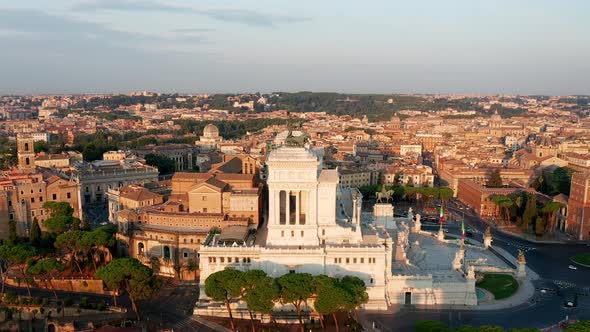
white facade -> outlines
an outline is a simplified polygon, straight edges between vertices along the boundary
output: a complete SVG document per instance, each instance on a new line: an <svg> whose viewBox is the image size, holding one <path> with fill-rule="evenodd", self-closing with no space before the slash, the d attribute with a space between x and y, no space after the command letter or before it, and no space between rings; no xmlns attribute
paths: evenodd
<svg viewBox="0 0 590 332"><path fill-rule="evenodd" d="M202 247L200 252L201 282L201 299L205 299L204 282L211 273L230 267L241 269L262 269L274 278L289 273L310 273L314 275L324 274L336 277L351 275L357 276L366 282L370 299L368 306L375 309L385 309L387 305L385 299L385 274L388 251L384 244L389 237L384 229L371 228L362 231L360 222L362 197L356 189L339 187L337 170L321 170L321 159L310 150L302 147L283 147L272 151L267 159L268 171L269 212L267 222L258 233L255 241L243 246L219 246L214 244Z"/></svg>
<svg viewBox="0 0 590 332"><path fill-rule="evenodd" d="M218 235L200 248L200 298L195 310L196 314L225 316L225 307L210 303L204 291L205 280L211 274L229 267L243 270L260 269L275 278L288 273L309 273L313 275L325 274L334 277L352 275L361 278L366 283L369 300L365 308L385 311L390 304L421 304L432 305L449 304L476 305L475 273L491 265L503 270L502 262L487 254L483 247L471 246L467 254L459 240L437 239L429 233L420 230L420 216L414 221L410 210L407 218L393 218L393 207L389 204L376 204L371 223L361 225L361 209L362 197L358 190L339 186L337 170L322 170L320 158L307 148L283 146L271 152L267 158L269 203L268 218L262 225L254 239L246 239L244 246L236 243L229 245L217 241ZM244 304L238 304L235 309L242 310ZM276 310L282 310L282 305L277 304Z"/></svg>

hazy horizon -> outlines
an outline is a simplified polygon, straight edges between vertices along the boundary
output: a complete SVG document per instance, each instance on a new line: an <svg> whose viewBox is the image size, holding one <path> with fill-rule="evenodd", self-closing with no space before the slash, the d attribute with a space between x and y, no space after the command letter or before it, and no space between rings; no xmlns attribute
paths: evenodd
<svg viewBox="0 0 590 332"><path fill-rule="evenodd" d="M143 90L166 93L235 93L239 91L284 92L310 91L358 94L582 95L590 95L590 47L588 41L590 3L582 0L570 0L566 4L545 0L479 2L464 0L446 1L426 0L412 3L380 0L369 4L351 1L219 0L179 1L134 0L62 0L49 2L38 0L15 3L0 0L0 42L5 46L0 54L0 94L65 94L126 93Z"/></svg>

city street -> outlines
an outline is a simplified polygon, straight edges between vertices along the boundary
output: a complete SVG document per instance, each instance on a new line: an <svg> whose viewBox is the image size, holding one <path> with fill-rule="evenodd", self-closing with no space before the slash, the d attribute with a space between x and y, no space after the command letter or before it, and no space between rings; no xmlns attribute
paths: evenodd
<svg viewBox="0 0 590 332"><path fill-rule="evenodd" d="M535 296L528 302L510 309L481 311L464 308L424 309L412 307L402 307L400 311L392 314L368 313L365 316L370 325L374 322L376 327L384 331L413 331L414 322L418 320L436 320L444 322L453 327L464 325L499 325L505 328L522 327L535 327L540 328L552 325L566 318L575 319L590 319L590 268L579 266L577 270L571 270L567 267L572 264L568 258L578 253L590 252L590 248L586 244L566 243L534 243L492 228L493 246L501 248L516 257L519 250L524 250L528 266L542 278L535 282L537 289ZM453 217L443 225L446 233L461 237L461 220L464 214L465 226L471 233L473 239L481 242L487 225L482 219L455 203L451 203L447 212L452 212ZM578 294L578 305L574 308L563 307L564 299L560 290L570 289ZM433 223L423 223L423 230L436 232L440 226ZM539 288L549 288L548 292L542 293Z"/></svg>

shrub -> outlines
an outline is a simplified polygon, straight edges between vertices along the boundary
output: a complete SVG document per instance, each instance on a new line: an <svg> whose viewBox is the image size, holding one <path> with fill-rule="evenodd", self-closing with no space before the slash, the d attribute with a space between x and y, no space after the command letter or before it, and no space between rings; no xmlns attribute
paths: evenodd
<svg viewBox="0 0 590 332"><path fill-rule="evenodd" d="M101 311L105 311L107 308L106 302L102 301L96 305L96 309Z"/></svg>
<svg viewBox="0 0 590 332"><path fill-rule="evenodd" d="M6 292L4 296L4 302L8 304L14 304L18 303L18 298L16 294L12 292Z"/></svg>

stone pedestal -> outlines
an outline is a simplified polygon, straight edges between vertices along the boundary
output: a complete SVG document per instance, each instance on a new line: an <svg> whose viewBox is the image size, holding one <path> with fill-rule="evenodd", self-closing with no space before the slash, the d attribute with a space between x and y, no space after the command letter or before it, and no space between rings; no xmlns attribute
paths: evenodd
<svg viewBox="0 0 590 332"><path fill-rule="evenodd" d="M485 249L489 249L491 247L493 239L492 238L490 228L488 227L485 232L484 235L483 241L484 247Z"/></svg>
<svg viewBox="0 0 590 332"><path fill-rule="evenodd" d="M417 214L416 217L416 221L415 219L413 230L415 233L419 233L421 230L421 218L420 214Z"/></svg>
<svg viewBox="0 0 590 332"><path fill-rule="evenodd" d="M453 264L453 268L454 270L458 270L461 269L463 264L465 252L463 245L461 243L461 245L456 253L452 263Z"/></svg>
<svg viewBox="0 0 590 332"><path fill-rule="evenodd" d="M524 279L526 276L526 261L525 256L523 251L519 250L518 260L517 273L517 278L522 279Z"/></svg>
<svg viewBox="0 0 590 332"><path fill-rule="evenodd" d="M383 226L388 229L395 229L396 227L395 223L393 219L394 213L394 209L393 205L386 203L378 203L374 205L373 218L374 216L374 224L379 226Z"/></svg>
<svg viewBox="0 0 590 332"><path fill-rule="evenodd" d="M444 241L444 232L442 227L442 225L439 229L437 237L439 241Z"/></svg>

